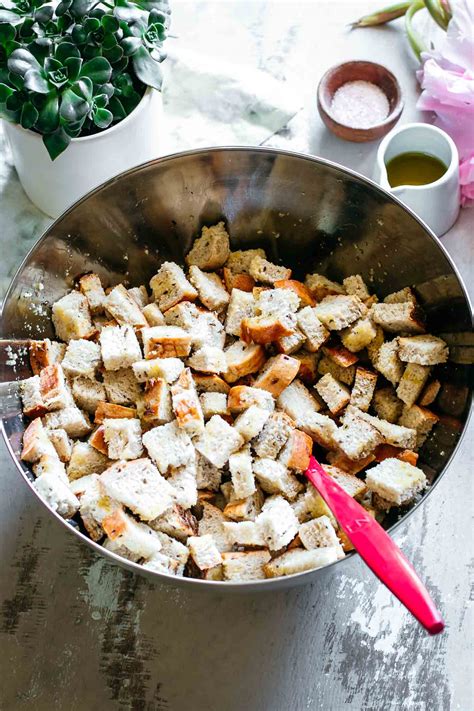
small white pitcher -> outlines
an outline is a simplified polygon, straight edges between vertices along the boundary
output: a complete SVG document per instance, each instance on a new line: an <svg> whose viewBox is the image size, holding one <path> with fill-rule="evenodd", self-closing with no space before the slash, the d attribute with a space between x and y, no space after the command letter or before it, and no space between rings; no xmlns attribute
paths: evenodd
<svg viewBox="0 0 474 711"><path fill-rule="evenodd" d="M459 161L457 149L452 139L442 130L429 124L421 123L410 123L395 129L384 138L378 149L374 179L384 188L400 199L424 220L437 236L441 236L450 229L458 217L460 206L459 171ZM404 185L393 187L388 183L386 164L395 157L405 152L421 152L437 158L447 167L446 172L436 181L423 185Z"/></svg>

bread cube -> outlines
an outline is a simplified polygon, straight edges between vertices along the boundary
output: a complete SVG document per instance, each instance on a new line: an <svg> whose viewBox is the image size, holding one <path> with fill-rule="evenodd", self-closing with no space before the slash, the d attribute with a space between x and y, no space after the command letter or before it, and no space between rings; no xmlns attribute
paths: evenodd
<svg viewBox="0 0 474 711"><path fill-rule="evenodd" d="M141 456L143 452L141 436L141 427L139 419L119 418L116 419L108 418L103 421L104 431L104 438L108 448L108 455L110 459L123 459L128 460L135 459Z"/></svg>
<svg viewBox="0 0 474 711"><path fill-rule="evenodd" d="M254 521L261 511L264 500L264 496L260 488L257 487L255 492L249 496L240 499L236 498L229 500L224 509L224 513L229 519L237 521L249 520Z"/></svg>
<svg viewBox="0 0 474 711"><path fill-rule="evenodd" d="M256 306L253 294L237 289L233 289L227 309L225 325L225 330L227 334L241 337L241 329L243 320L254 316Z"/></svg>
<svg viewBox="0 0 474 711"><path fill-rule="evenodd" d="M119 462L111 466L102 473L100 479L107 495L124 505L145 521L153 520L171 507L175 498L175 491L169 482L161 476L157 469L147 457L128 462Z"/></svg>
<svg viewBox="0 0 474 711"><path fill-rule="evenodd" d="M408 302L416 305L417 301L416 297L413 291L410 287L405 287L400 290L392 293L388 295L384 298L384 303L391 304L406 303Z"/></svg>
<svg viewBox="0 0 474 711"><path fill-rule="evenodd" d="M64 371L68 377L73 378L78 376L82 376L92 378L101 363L101 350L99 345L91 341L83 339L75 339L68 344L64 357L61 364Z"/></svg>
<svg viewBox="0 0 474 711"><path fill-rule="evenodd" d="M299 350L306 342L306 337L299 329L295 329L289 336L285 336L275 341L275 345L277 350L281 353L288 355L292 354Z"/></svg>
<svg viewBox="0 0 474 711"><path fill-rule="evenodd" d="M196 475L196 465L194 460L176 469L172 469L171 473L166 481L170 484L173 490L173 497L177 504L181 505L184 509L188 509L196 505L198 498Z"/></svg>
<svg viewBox="0 0 474 711"><path fill-rule="evenodd" d="M30 364L34 375L38 375L42 369L54 363L61 362L66 349L66 344L62 343L45 338L44 340L30 340L28 346Z"/></svg>
<svg viewBox="0 0 474 711"><path fill-rule="evenodd" d="M304 487L293 474L291 474L281 462L266 458L258 458L254 460L253 469L254 474L264 492L271 494L281 494L290 501L294 501Z"/></svg>
<svg viewBox="0 0 474 711"><path fill-rule="evenodd" d="M320 411L320 405L300 380L294 379L281 393L277 399L277 404L278 408L288 415L295 423L303 422L311 415Z"/></svg>
<svg viewBox="0 0 474 711"><path fill-rule="evenodd" d="M384 445L379 445L374 451L374 452L358 460L354 460L348 457L342 451L332 451L327 453L326 458L329 463L335 467L349 474L353 474L354 475L365 470L369 464L376 460L376 454L381 446L386 446Z"/></svg>
<svg viewBox="0 0 474 711"><path fill-rule="evenodd" d="M313 385L317 377L317 368L321 352L309 352L305 350L300 350L299 352L294 354L294 356L300 363L298 374L298 378L306 385Z"/></svg>
<svg viewBox="0 0 474 711"><path fill-rule="evenodd" d="M135 299L129 293L122 283L111 289L104 302L104 307L107 313L111 315L116 320L119 325L128 325L137 328L141 328L147 326L147 321Z"/></svg>
<svg viewBox="0 0 474 711"><path fill-rule="evenodd" d="M61 409L73 403L71 393L65 379L64 372L60 363L55 363L42 369L40 373L40 393L43 402L48 411L53 411Z"/></svg>
<svg viewBox="0 0 474 711"><path fill-rule="evenodd" d="M209 419L214 415L227 416L229 413L227 405L227 396L225 393L213 392L204 392L199 397L200 403L205 421Z"/></svg>
<svg viewBox="0 0 474 711"><path fill-rule="evenodd" d="M410 503L428 484L425 474L422 470L398 459L392 458L388 458L367 471L366 482L369 491L377 494L392 505L400 506Z"/></svg>
<svg viewBox="0 0 474 711"><path fill-rule="evenodd" d="M377 374L363 367L357 367L354 383L350 397L351 404L366 412L369 408L374 394L377 381Z"/></svg>
<svg viewBox="0 0 474 711"><path fill-rule="evenodd" d="M345 367L339 365L331 358L324 355L320 359L317 366L318 372L322 375L330 374L337 380L347 385L352 385L355 377L356 370L356 366L352 365Z"/></svg>
<svg viewBox="0 0 474 711"><path fill-rule="evenodd" d="M284 289L292 291L298 298L300 308L307 306L314 307L316 302L307 286L298 280L288 279L290 280L280 280L274 283L274 287L277 289Z"/></svg>
<svg viewBox="0 0 474 711"><path fill-rule="evenodd" d="M375 427L371 424L358 418L353 418L343 424L343 426L338 428L335 437L337 444L344 454L351 459L360 459L372 453L376 446L383 442L383 437Z"/></svg>
<svg viewBox="0 0 474 711"><path fill-rule="evenodd" d="M186 432L190 437L203 433L204 429L204 418L198 396L191 373L190 368L185 368L182 372L177 381L171 387L171 397L173 410L177 419L178 426Z"/></svg>
<svg viewBox="0 0 474 711"><path fill-rule="evenodd" d="M67 470L67 474L70 481L92 474L100 474L110 465L110 459L93 447L88 442L76 441L73 445Z"/></svg>
<svg viewBox="0 0 474 711"><path fill-rule="evenodd" d="M38 477L33 484L33 487L50 508L64 518L69 519L76 513L79 507L79 501L69 488L68 484L55 474L45 472Z"/></svg>
<svg viewBox="0 0 474 711"><path fill-rule="evenodd" d="M135 557L148 559L161 550L161 542L155 531L153 531L147 524L137 522L132 517L121 510L117 509L102 520L102 526L108 537L117 544L123 547Z"/></svg>
<svg viewBox="0 0 474 711"><path fill-rule="evenodd" d="M375 338L377 334L376 328L370 318L364 317L357 320L347 328L341 330L340 335L343 344L350 352L357 352L367 347Z"/></svg>
<svg viewBox="0 0 474 711"><path fill-rule="evenodd" d="M254 383L254 387L268 391L275 397L279 396L295 378L299 370L300 364L298 360L284 354L280 354L268 360L256 379Z"/></svg>
<svg viewBox="0 0 474 711"><path fill-rule="evenodd" d="M333 526L329 518L324 515L301 524L298 530L298 534L302 544L308 550L320 548L340 547L340 543ZM340 557L344 557L343 552Z"/></svg>
<svg viewBox="0 0 474 711"><path fill-rule="evenodd" d="M378 417L391 423L397 422L402 412L403 406L403 402L398 397L393 387L389 386L378 390L375 392L373 400L373 407Z"/></svg>
<svg viewBox="0 0 474 711"><path fill-rule="evenodd" d="M331 413L336 414L343 410L350 401L350 390L341 383L335 379L332 375L328 373L320 378L320 380L316 383L315 388L318 393L326 403Z"/></svg>
<svg viewBox="0 0 474 711"><path fill-rule="evenodd" d="M156 425L164 424L173 420L173 414L170 387L163 379L153 379L146 382L144 392L142 397L138 404L140 416L145 422L150 422Z"/></svg>
<svg viewBox="0 0 474 711"><path fill-rule="evenodd" d="M177 561L159 552L154 555L146 561L142 563L142 567L148 570L162 574L178 576L182 576L184 571L184 566L180 565Z"/></svg>
<svg viewBox="0 0 474 711"><path fill-rule="evenodd" d="M177 357L185 357L189 355L191 348L191 338L189 334L181 328L172 326L158 326L142 329L142 334L145 359Z"/></svg>
<svg viewBox="0 0 474 711"><path fill-rule="evenodd" d="M373 321L381 326L386 331L392 333L424 333L424 324L418 309L411 301L402 303L379 303L372 305L370 312L370 316Z"/></svg>
<svg viewBox="0 0 474 711"><path fill-rule="evenodd" d="M235 416L251 406L256 405L273 413L275 406L275 401L272 395L266 391L254 387L241 385L232 387L228 393L228 407L231 414Z"/></svg>
<svg viewBox="0 0 474 711"><path fill-rule="evenodd" d="M91 315L96 315L102 313L104 308L104 302L106 297L99 275L92 273L90 273L83 276L79 279L79 286L80 290L87 299Z"/></svg>
<svg viewBox="0 0 474 711"><path fill-rule="evenodd" d="M143 434L142 441L147 450L149 455L159 469L160 473L164 474L171 468L177 468L185 464L194 457L194 449L191 440L184 430L181 429L176 420L164 425L157 426Z"/></svg>
<svg viewBox="0 0 474 711"><path fill-rule="evenodd" d="M138 382L145 382L154 379L163 379L166 383L170 384L176 381L184 369L184 364L179 358L171 357L169 358L155 358L148 360L140 360L132 364L132 370L135 377Z"/></svg>
<svg viewBox="0 0 474 711"><path fill-rule="evenodd" d="M230 256L229 237L223 221L214 225L202 228L201 236L194 241L192 248L186 257L186 263L189 265L195 265L206 271L210 271L218 269L224 265Z"/></svg>
<svg viewBox="0 0 474 711"><path fill-rule="evenodd" d="M250 547L265 547L265 542L260 529L254 521L233 522L226 522L223 524L225 532L231 545L236 545Z"/></svg>
<svg viewBox="0 0 474 711"><path fill-rule="evenodd" d="M323 300L326 296L330 295L345 294L345 289L340 283L335 282L320 274L315 273L306 275L305 284L317 302Z"/></svg>
<svg viewBox="0 0 474 711"><path fill-rule="evenodd" d="M198 296L197 292L187 279L182 268L173 262L164 262L155 276L151 279L150 284L153 294L153 298L157 303L160 310L164 312L183 301L194 301Z"/></svg>
<svg viewBox="0 0 474 711"><path fill-rule="evenodd" d="M324 471L328 474L353 498L360 499L365 495L367 488L364 482L355 475L341 469L337 466L333 466L325 464L323 467Z"/></svg>
<svg viewBox="0 0 474 711"><path fill-rule="evenodd" d="M269 344L277 341L294 333L294 323L288 320L287 316L271 315L273 316L256 316L249 318L243 318L241 325L241 338L247 343Z"/></svg>
<svg viewBox="0 0 474 711"><path fill-rule="evenodd" d="M72 381L72 395L77 406L82 409L91 414L95 413L99 402L105 401L108 396L104 384L94 379L79 376Z"/></svg>
<svg viewBox="0 0 474 711"><path fill-rule="evenodd" d="M202 310L190 301L182 301L165 311L163 315L164 319L166 325L175 326L179 327L187 331L190 331L194 328Z"/></svg>
<svg viewBox="0 0 474 711"><path fill-rule="evenodd" d="M313 446L313 441L309 435L299 430L295 429L291 431L288 439L279 456L279 461L287 468L300 472L304 472L308 468Z"/></svg>
<svg viewBox="0 0 474 711"><path fill-rule="evenodd" d="M49 438L55 449L60 461L66 463L70 461L73 445L72 441L67 434L65 430L61 429L57 429L55 430L50 430L48 434Z"/></svg>
<svg viewBox="0 0 474 711"><path fill-rule="evenodd" d="M397 388L397 395L406 405L411 406L416 402L428 379L431 370L430 366L425 366L414 363L408 363L404 371Z"/></svg>
<svg viewBox="0 0 474 711"><path fill-rule="evenodd" d="M255 480L252 468L252 457L250 451L250 447L247 445L240 450L229 457L229 468L231 475L234 492L237 499L244 499L252 495L256 490Z"/></svg>
<svg viewBox="0 0 474 711"><path fill-rule="evenodd" d="M38 462L34 463L32 467L34 473L36 477L41 477L44 473L58 478L67 484L69 483L64 463L61 462L55 452L55 455L46 454L41 456Z"/></svg>
<svg viewBox="0 0 474 711"><path fill-rule="evenodd" d="M135 362L141 360L142 356L140 346L132 326L123 325L125 326L107 326L102 329L99 335L99 340L102 358L105 369L109 371L115 371L129 367Z"/></svg>
<svg viewBox="0 0 474 711"><path fill-rule="evenodd" d="M280 451L286 443L292 431L296 427L294 422L285 412L276 411L270 415L261 431L252 444L254 450L258 457L265 458L276 459Z"/></svg>
<svg viewBox="0 0 474 711"><path fill-rule="evenodd" d="M230 253L224 267L229 269L234 274L241 274L250 275L250 267L252 260L256 257L266 258L265 252L262 248L257 249L237 250Z"/></svg>
<svg viewBox="0 0 474 711"><path fill-rule="evenodd" d="M262 567L267 578L286 576L311 570L326 566L336 561L340 555L340 550L336 547L328 547L309 550L305 550L301 548L295 548L286 552L275 558Z"/></svg>
<svg viewBox="0 0 474 711"><path fill-rule="evenodd" d="M419 399L419 406L427 407L432 404L436 399L440 391L441 387L441 382L436 379L427 384L423 390L421 395Z"/></svg>
<svg viewBox="0 0 474 711"><path fill-rule="evenodd" d="M341 330L348 327L359 318L367 313L367 309L361 300L357 296L339 295L331 295L324 298L314 309L315 314L328 330Z"/></svg>
<svg viewBox="0 0 474 711"><path fill-rule="evenodd" d="M203 514L198 526L199 536L211 535L218 549L222 553L231 550L232 547L227 537L223 524L229 520L220 509L205 501L202 505L203 510Z"/></svg>
<svg viewBox="0 0 474 711"><path fill-rule="evenodd" d="M276 288L274 289L264 289L260 291L256 297L256 310L258 315L267 316L279 316L290 317L298 311L300 299L294 290L286 288ZM254 296L257 291L258 290L254 290ZM294 327L295 323L293 320L292 324Z"/></svg>
<svg viewBox="0 0 474 711"><path fill-rule="evenodd" d="M416 442L416 448L420 448L426 440L432 429L439 419L437 415L428 409L416 405L410 406L405 405L399 420L399 425L416 430L417 435Z"/></svg>
<svg viewBox="0 0 474 711"><path fill-rule="evenodd" d="M189 557L189 549L179 541L168 535L162 532L158 531L156 532L161 544L161 553L177 561L181 565L185 565Z"/></svg>
<svg viewBox="0 0 474 711"><path fill-rule="evenodd" d="M357 409L349 405L344 416L344 421L349 421L354 418L361 419L370 424L381 434L385 442L401 448L414 449L416 442L416 433L413 429L398 425L393 424L368 414Z"/></svg>
<svg viewBox="0 0 474 711"><path fill-rule="evenodd" d="M306 489L292 504L292 509L299 522L301 523L324 515L328 517L334 527L337 528L338 524L333 514L318 492L312 485L308 484Z"/></svg>
<svg viewBox="0 0 474 711"><path fill-rule="evenodd" d="M189 279L197 291L201 302L210 310L219 312L226 307L230 300L230 296L223 284L219 276L213 272L209 273L203 272L197 265L191 265L189 271Z"/></svg>
<svg viewBox="0 0 474 711"><path fill-rule="evenodd" d="M238 433L236 429L230 425L218 415L215 415L206 423L204 432L194 442L197 451L209 460L215 467L223 467L229 459L230 455L239 450L244 443L242 436Z"/></svg>
<svg viewBox="0 0 474 711"><path fill-rule="evenodd" d="M174 505L154 520L148 523L157 533L161 532L182 542L186 542L189 536L197 535L198 526L196 519L192 513L178 504Z"/></svg>
<svg viewBox="0 0 474 711"><path fill-rule="evenodd" d="M52 320L55 328L56 334L60 340L67 342L73 339L82 338L87 338L94 331L89 308L88 301L84 295L77 291L71 291L52 305Z"/></svg>
<svg viewBox="0 0 474 711"><path fill-rule="evenodd" d="M229 267L224 267L223 272L224 283L229 295L233 289L237 289L251 293L255 285L255 280L250 275L242 273L234 273Z"/></svg>
<svg viewBox="0 0 474 711"><path fill-rule="evenodd" d="M374 367L390 382L395 385L399 382L403 374L404 367L398 356L398 347L397 338L391 341L383 343L380 347L374 363Z"/></svg>
<svg viewBox="0 0 474 711"><path fill-rule="evenodd" d="M266 422L270 416L270 412L266 409L260 407L256 405L252 405L237 417L234 423L234 428L242 437L246 443L258 435L262 430Z"/></svg>
<svg viewBox="0 0 474 711"><path fill-rule="evenodd" d="M142 312L146 319L148 327L161 326L165 325L165 319L163 314L156 303L151 303L146 305L142 308Z"/></svg>
<svg viewBox="0 0 474 711"><path fill-rule="evenodd" d="M225 353L220 348L213 346L205 346L194 352L188 359L187 364L192 368L200 372L214 374L224 373L227 369L227 362Z"/></svg>
<svg viewBox="0 0 474 711"><path fill-rule="evenodd" d="M432 366L440 363L444 363L448 360L449 350L446 342L440 338L430 335L418 335L420 336L402 337L398 337L398 354L401 360L405 362L412 363L424 366Z"/></svg>
<svg viewBox="0 0 474 711"><path fill-rule="evenodd" d="M34 376L22 381L20 389L23 413L27 418L33 418L44 415L47 411L41 392L39 375Z"/></svg>
<svg viewBox="0 0 474 711"><path fill-rule="evenodd" d="M258 282L271 285L280 280L291 278L291 269L273 264L263 257L259 256L255 256L250 263L249 272L252 277Z"/></svg>
<svg viewBox="0 0 474 711"><path fill-rule="evenodd" d="M298 521L289 503L282 496L276 496L268 498L265 503L261 512L256 520L256 524L265 543L271 551L275 551L279 550L288 544L298 532Z"/></svg>
<svg viewBox="0 0 474 711"><path fill-rule="evenodd" d="M359 297L363 302L371 296L366 285L361 275L357 274L346 277L343 281L343 285L345 292L349 295L355 295Z"/></svg>
<svg viewBox="0 0 474 711"><path fill-rule="evenodd" d="M71 438L82 437L88 434L92 429L88 417L78 408L74 405L69 405L63 409L45 414L44 422L48 429L64 429Z"/></svg>
<svg viewBox="0 0 474 711"><path fill-rule="evenodd" d="M27 426L23 434L23 439L21 456L21 460L31 463L37 462L43 455L56 456L56 451L48 436L48 432L44 427L40 418L36 418Z"/></svg>
<svg viewBox="0 0 474 711"><path fill-rule="evenodd" d="M218 491L222 480L222 470L214 466L211 462L197 452L196 453L196 480L198 489L204 489L214 491Z"/></svg>
<svg viewBox="0 0 474 711"><path fill-rule="evenodd" d="M266 356L263 346L255 344L248 344L243 341L239 340L230 345L224 352L225 362L225 379L230 383L234 382L239 379L260 370L265 362Z"/></svg>
<svg viewBox="0 0 474 711"><path fill-rule="evenodd" d="M187 542L191 556L200 570L206 570L222 563L221 555L211 534L207 534L196 537L190 537Z"/></svg>
<svg viewBox="0 0 474 711"><path fill-rule="evenodd" d="M231 387L220 377L214 374L209 374L193 373L193 377L198 393L219 393L227 395Z"/></svg>
<svg viewBox="0 0 474 711"><path fill-rule="evenodd" d="M265 575L263 571L263 566L270 562L271 556L267 550L256 551L238 552L230 552L222 554L222 563L224 579L229 581L240 582L265 579Z"/></svg>

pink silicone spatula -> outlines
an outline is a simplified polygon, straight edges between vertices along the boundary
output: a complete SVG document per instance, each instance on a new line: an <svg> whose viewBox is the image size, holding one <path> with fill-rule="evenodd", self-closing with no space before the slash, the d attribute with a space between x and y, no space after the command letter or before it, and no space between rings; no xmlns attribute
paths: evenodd
<svg viewBox="0 0 474 711"><path fill-rule="evenodd" d="M436 634L444 630L444 622L426 589L409 562L395 543L375 519L338 484L332 477L328 475L313 456L305 475L315 487L331 510L354 547L368 566L376 575L424 627L431 634Z"/></svg>

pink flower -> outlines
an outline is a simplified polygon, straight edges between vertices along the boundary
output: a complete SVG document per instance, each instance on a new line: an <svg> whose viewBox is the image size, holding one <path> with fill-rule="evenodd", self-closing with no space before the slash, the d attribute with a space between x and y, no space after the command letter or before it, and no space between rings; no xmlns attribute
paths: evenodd
<svg viewBox="0 0 474 711"><path fill-rule="evenodd" d="M421 110L434 112L436 116L434 123L448 133L453 139L459 151L460 163L461 203L465 205L474 203L474 35L472 29L474 25L474 3L470 0L452 0L450 4L453 16L449 24L445 39L437 50L422 53L423 67L417 74L422 88L422 93L416 106Z"/></svg>

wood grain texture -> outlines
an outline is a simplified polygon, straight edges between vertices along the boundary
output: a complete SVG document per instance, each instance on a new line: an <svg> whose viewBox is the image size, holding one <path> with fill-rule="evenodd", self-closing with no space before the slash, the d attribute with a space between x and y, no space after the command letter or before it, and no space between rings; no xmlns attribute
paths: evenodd
<svg viewBox="0 0 474 711"><path fill-rule="evenodd" d="M394 536L427 584L448 623L444 635L429 639L387 590L378 585L357 557L324 574L315 585L283 592L246 595L187 593L156 585L108 563L67 534L32 497L0 445L0 711L307 711L470 711L474 706L472 683L472 618L468 604L472 558L472 510L473 427L453 463L427 502ZM250 2L200 3L199 17L190 3L176 3L174 31L190 45L229 59L238 57L300 87L305 108L267 144L328 156L370 176L377 143L351 147L325 132L314 108L316 79L331 64L355 57L368 57L392 68L400 81L407 105L401 122L420 118L415 110L416 84L398 28L345 33L344 26L380 2L295 2L291 5L256 1ZM4 251L0 269L0 285L6 286L20 260L48 221L27 202L8 163L0 163L0 201ZM473 211L464 210L456 227L443 240L468 283L473 284L474 269L472 243ZM213 138L200 135L195 140L210 144Z"/></svg>

